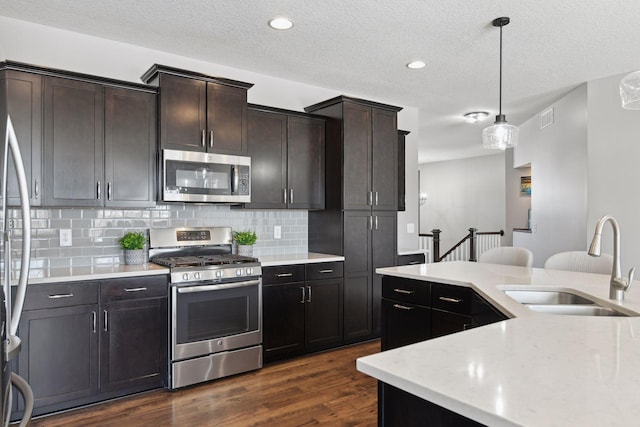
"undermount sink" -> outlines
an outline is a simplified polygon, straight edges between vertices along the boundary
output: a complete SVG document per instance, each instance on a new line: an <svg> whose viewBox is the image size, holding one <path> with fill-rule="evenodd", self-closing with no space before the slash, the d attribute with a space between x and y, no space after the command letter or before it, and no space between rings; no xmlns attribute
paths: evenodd
<svg viewBox="0 0 640 427"><path fill-rule="evenodd" d="M620 311L614 308L605 306L589 298L566 291L550 290L512 290L502 290L506 295L526 306L533 311L552 314L567 315L590 316L612 316L631 317L640 316L635 313Z"/></svg>

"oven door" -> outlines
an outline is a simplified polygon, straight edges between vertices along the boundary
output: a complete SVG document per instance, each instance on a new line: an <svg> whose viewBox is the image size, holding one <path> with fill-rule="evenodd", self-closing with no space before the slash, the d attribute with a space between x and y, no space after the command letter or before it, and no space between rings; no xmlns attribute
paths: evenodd
<svg viewBox="0 0 640 427"><path fill-rule="evenodd" d="M180 360L260 344L262 341L261 278L254 278L248 281L246 277L241 281L221 283L207 283L184 286L172 286L172 361Z"/></svg>
<svg viewBox="0 0 640 427"><path fill-rule="evenodd" d="M250 158L243 156L222 155L218 154L171 150L165 149L163 153L163 201L213 202L241 203L250 202Z"/></svg>

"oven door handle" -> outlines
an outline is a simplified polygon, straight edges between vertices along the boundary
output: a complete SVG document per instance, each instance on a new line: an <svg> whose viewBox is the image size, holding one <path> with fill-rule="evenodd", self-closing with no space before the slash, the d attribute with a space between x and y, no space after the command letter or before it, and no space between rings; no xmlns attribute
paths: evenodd
<svg viewBox="0 0 640 427"><path fill-rule="evenodd" d="M255 286L260 284L260 280L251 280L249 281L238 282L228 283L224 283L212 285L204 285L184 287L178 287L177 292L182 294L185 293L189 293L204 292L218 290L237 288L242 287Z"/></svg>

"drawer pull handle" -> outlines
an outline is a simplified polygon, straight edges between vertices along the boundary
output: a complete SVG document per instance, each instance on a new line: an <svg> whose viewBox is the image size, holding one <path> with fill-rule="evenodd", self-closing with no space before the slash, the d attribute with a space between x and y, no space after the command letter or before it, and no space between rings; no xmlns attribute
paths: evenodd
<svg viewBox="0 0 640 427"><path fill-rule="evenodd" d="M282 274L277 274L276 277L290 277L294 275L291 273L280 273Z"/></svg>
<svg viewBox="0 0 640 427"><path fill-rule="evenodd" d="M74 296L73 293L70 293L66 294L58 294L48 295L48 298L51 299L69 298Z"/></svg>
<svg viewBox="0 0 640 427"><path fill-rule="evenodd" d="M421 262L419 261L412 261L408 263L410 264L408 265L414 265L421 264Z"/></svg>
<svg viewBox="0 0 640 427"><path fill-rule="evenodd" d="M326 269L322 270L319 270L319 273L331 273L335 270L331 269Z"/></svg>
<svg viewBox="0 0 640 427"><path fill-rule="evenodd" d="M442 296L438 299L447 302L455 303L459 303L463 301L462 299L453 298L451 297L446 297Z"/></svg>
<svg viewBox="0 0 640 427"><path fill-rule="evenodd" d="M415 309L413 308L415 307L410 307L398 304L394 304L393 307L398 309L407 310L407 311Z"/></svg>
<svg viewBox="0 0 640 427"><path fill-rule="evenodd" d="M145 291L148 289L145 287L140 287L136 288L125 288L124 291L127 292L138 292Z"/></svg>
<svg viewBox="0 0 640 427"><path fill-rule="evenodd" d="M410 295L415 293L415 291L402 289L398 288L395 288L394 291L395 292L399 293L404 294Z"/></svg>

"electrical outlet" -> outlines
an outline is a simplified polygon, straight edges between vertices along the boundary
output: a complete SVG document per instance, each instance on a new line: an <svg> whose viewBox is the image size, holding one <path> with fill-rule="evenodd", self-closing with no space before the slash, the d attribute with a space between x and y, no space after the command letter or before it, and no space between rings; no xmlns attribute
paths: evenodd
<svg viewBox="0 0 640 427"><path fill-rule="evenodd" d="M281 239L281 226L276 225L275 227L274 225L274 239Z"/></svg>
<svg viewBox="0 0 640 427"><path fill-rule="evenodd" d="M415 227L413 223L407 223L406 225L407 229L407 233L411 234L415 232Z"/></svg>
<svg viewBox="0 0 640 427"><path fill-rule="evenodd" d="M72 246L72 230L70 229L60 229L60 246Z"/></svg>

